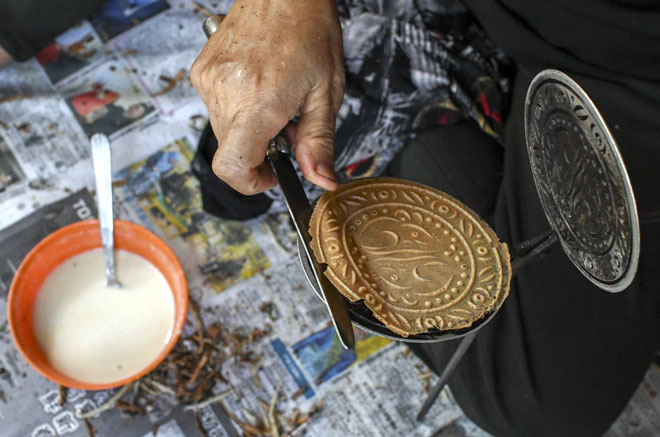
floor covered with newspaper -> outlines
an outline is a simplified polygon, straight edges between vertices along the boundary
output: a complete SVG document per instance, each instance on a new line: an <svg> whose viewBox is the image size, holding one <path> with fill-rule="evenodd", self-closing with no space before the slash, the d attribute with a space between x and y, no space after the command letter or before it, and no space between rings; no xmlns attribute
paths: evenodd
<svg viewBox="0 0 660 437"><path fill-rule="evenodd" d="M190 170L194 149L207 119L206 110L190 83L187 70L206 41L200 25L208 11L225 11L229 2L150 1L131 10L123 9L125 24L104 22L103 16L84 22L57 39L58 58L40 58L0 69L0 368L0 434L38 437L100 435L176 437L258 435L283 436L488 436L465 417L446 389L421 423L414 419L436 377L403 345L356 330L356 351L342 350L322 304L308 286L296 259L295 236L285 212L272 212L246 222L222 220L203 212L198 183ZM102 131L112 138L116 216L143 225L163 238L178 256L186 273L192 306L181 341L159 368L139 381L117 389L93 392L62 388L38 375L21 357L11 341L6 318L7 293L14 273L24 256L42 238L63 225L96 216L88 136ZM607 436L660 435L660 369L653 365L621 417Z"/></svg>

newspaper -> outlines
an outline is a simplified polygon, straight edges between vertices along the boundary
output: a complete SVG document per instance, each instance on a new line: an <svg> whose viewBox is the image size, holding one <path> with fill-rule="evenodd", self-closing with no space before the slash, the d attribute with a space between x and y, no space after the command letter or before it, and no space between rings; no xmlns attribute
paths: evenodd
<svg viewBox="0 0 660 437"><path fill-rule="evenodd" d="M34 60L23 65L13 64L0 71L0 98L15 98L0 105L0 201L3 205L3 212L0 216L0 227L4 227L45 204L61 198L85 185L85 180L92 173L85 161L89 161L89 145L80 126L72 117L62 98L53 89L44 73Z"/></svg>
<svg viewBox="0 0 660 437"><path fill-rule="evenodd" d="M605 435L605 437L652 436L660 435L660 367L655 363L646 373L639 387L630 401L615 423Z"/></svg>
<svg viewBox="0 0 660 437"><path fill-rule="evenodd" d="M227 382L213 389L217 392L231 391L222 404L207 407L199 411L210 435L238 435L238 431L231 423L228 414L245 421L260 410L258 398L266 402L277 395L276 409L284 420L322 405L321 412L293 435L327 435L329 425L340 435L381 435L385 428L397 433L428 435L463 416L446 392L435 405L429 421L417 424L414 416L422 401L425 390L435 379L421 363L401 345L356 330L356 352L342 350L327 317L325 307L309 288L295 257L277 244L266 251L277 264L257 272L236 264L228 273L242 272L247 278L219 291L212 287L215 272L197 268L186 272L192 287L191 297L197 295L202 301L202 316L206 325L218 321L224 329L235 334L245 334L257 327L269 333L246 346L259 355L257 366L230 356L223 365L222 374ZM0 419L7 422L11 435L86 435L81 414L105 403L116 390L93 392L69 389L61 406L59 387L36 374L18 354L11 342L5 321L0 333L2 370ZM43 208L0 233L2 268L0 275L3 284L8 284L26 252L42 237L70 222L90 218L95 214L94 201L88 191L82 190L61 201ZM145 417L122 418L118 411L111 411L91 420L100 436L119 431L121 435L148 435L154 424L163 424L156 435L197 435L199 425L175 403L165 402ZM231 247L258 246L249 234L263 228L255 222L247 225L233 222L233 226L246 226L241 233L235 229L230 235L241 234L241 239L231 241ZM149 227L167 239L169 230L148 217L146 222L136 221ZM125 215L130 203L117 196L119 216ZM368 408L368 399L401 399L398 403L374 403ZM290 230L281 225L274 227L284 234L280 239L289 239ZM170 236L168 241L175 250L179 247ZM23 421L8 421L13 417L25 417ZM209 288L209 293L198 292ZM6 300L1 301L5 311Z"/></svg>
<svg viewBox="0 0 660 437"><path fill-rule="evenodd" d="M89 435L88 422L98 435L145 436L237 436L275 416L281 434L296 436L488 436L463 414L446 388L422 423L414 419L428 391L438 378L403 345L355 329L356 347L352 352L340 348L325 307L308 285L296 258L296 237L286 213L270 213L246 222L222 220L202 211L198 183L190 171L190 161L208 114L187 78L190 65L205 42L200 25L208 12L226 12L232 1L178 1L148 0L140 2L112 0L97 14L63 34L34 60L0 69L0 319L0 421L3 435L22 435L35 437ZM184 405L168 392L155 395L142 415L113 407L84 421L82 417L119 394L127 402L136 397L139 385L94 392L60 388L33 371L14 346L6 320L7 295L12 278L25 255L46 235L69 223L94 217L96 213L88 137L95 132L106 132L112 140L113 178L116 216L139 224L156 233L172 248L185 270L191 302L198 308L204 326L221 326L223 336L214 347L227 353L206 404ZM656 435L660 432L659 405L660 371L653 365L634 398L607 436ZM196 320L190 313L182 337L195 333ZM240 354L234 353L227 339L240 339Z"/></svg>
<svg viewBox="0 0 660 437"><path fill-rule="evenodd" d="M230 3L146 2L148 11L141 15L119 0L99 14L58 37L54 45L31 62L0 70L0 151L2 172L0 234L2 328L0 332L0 420L9 435L52 436L89 434L82 416L105 403L122 388L96 392L68 389L63 400L58 386L38 375L14 348L5 317L7 289L22 258L43 237L66 224L96 216L88 137L99 131L108 134L113 146L115 216L143 225L164 239L181 261L188 281L191 301L198 305L205 325L217 324L231 337L246 337L256 329L263 334L243 346L255 359L248 362L229 354L222 364L223 381L212 388L223 400L198 408L195 415L170 396L159 396L146 414L129 416L117 407L89 419L98 435L170 436L197 435L233 436L242 434L241 424L254 424L263 413L263 403L272 403L282 431L295 435L357 435L431 435L464 417L446 390L425 422L417 423L414 417L435 377L402 345L356 330L357 347L353 353L340 348L324 305L308 286L296 258L295 235L286 214L275 213L245 222L221 220L203 212L197 180L190 173L190 161L208 113L188 80L188 70L206 40L200 26L205 10L226 11ZM116 10L140 19L116 20ZM183 333L192 332L194 323L189 319Z"/></svg>

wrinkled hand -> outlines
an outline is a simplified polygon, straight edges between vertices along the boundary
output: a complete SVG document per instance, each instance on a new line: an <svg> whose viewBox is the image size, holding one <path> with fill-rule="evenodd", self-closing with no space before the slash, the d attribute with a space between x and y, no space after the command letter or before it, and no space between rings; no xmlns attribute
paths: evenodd
<svg viewBox="0 0 660 437"><path fill-rule="evenodd" d="M212 163L214 173L243 194L256 194L274 186L277 180L268 164L264 162L268 142L296 115L300 116L299 125L287 127L288 138L295 144L296 158L305 177L314 184L329 190L337 189L333 168L335 119L343 97L344 77L342 38L335 0L237 0L190 69L191 81L208 108L210 121L219 144Z"/></svg>

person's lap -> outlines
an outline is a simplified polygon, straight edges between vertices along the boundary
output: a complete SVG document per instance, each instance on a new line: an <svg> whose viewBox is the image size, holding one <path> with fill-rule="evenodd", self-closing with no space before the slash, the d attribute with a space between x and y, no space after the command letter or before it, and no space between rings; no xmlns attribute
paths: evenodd
<svg viewBox="0 0 660 437"><path fill-rule="evenodd" d="M419 182L439 189L455 197L488 221L493 212L498 191L502 164L502 148L494 139L483 133L472 121L446 125L419 133L412 142L402 149L391 162L387 170L389 175Z"/></svg>
<svg viewBox="0 0 660 437"><path fill-rule="evenodd" d="M498 315L482 329L449 383L455 397L468 416L486 430L497 435L598 435L605 431L625 405L649 365L658 335L644 344L644 331L658 323L653 301L638 288L649 289L649 276L643 273L628 293L609 294L595 287L574 268L559 246L555 245L548 254L515 273L510 295ZM513 231L507 228L507 212L513 200L504 197L500 179L504 149L470 122L443 127L420 134L395 157L388 170L390 175L424 183L444 191L462 201L491 223L497 223L496 231L504 241L509 241ZM410 347L436 372L440 373L458 344L454 342ZM539 212L526 233L550 227ZM527 170L519 171L520 184L531 184ZM538 202L525 201L518 208L539 208ZM522 166L526 164L519 155L516 165ZM511 158L506 164L511 168Z"/></svg>

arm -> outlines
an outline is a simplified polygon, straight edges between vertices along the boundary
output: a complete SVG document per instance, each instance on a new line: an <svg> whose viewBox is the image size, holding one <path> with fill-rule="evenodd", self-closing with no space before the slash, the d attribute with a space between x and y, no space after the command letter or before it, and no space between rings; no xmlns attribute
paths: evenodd
<svg viewBox="0 0 660 437"><path fill-rule="evenodd" d="M296 114L301 117L297 128L287 130L294 138L297 159L305 178L330 191L337 187L332 168L335 120L343 96L344 80L342 37L335 0L236 0L216 33L212 35L191 69L191 80L209 110L209 119L220 144L211 164L216 175L244 194L255 194L276 185L274 174L264 161L267 144Z"/></svg>

